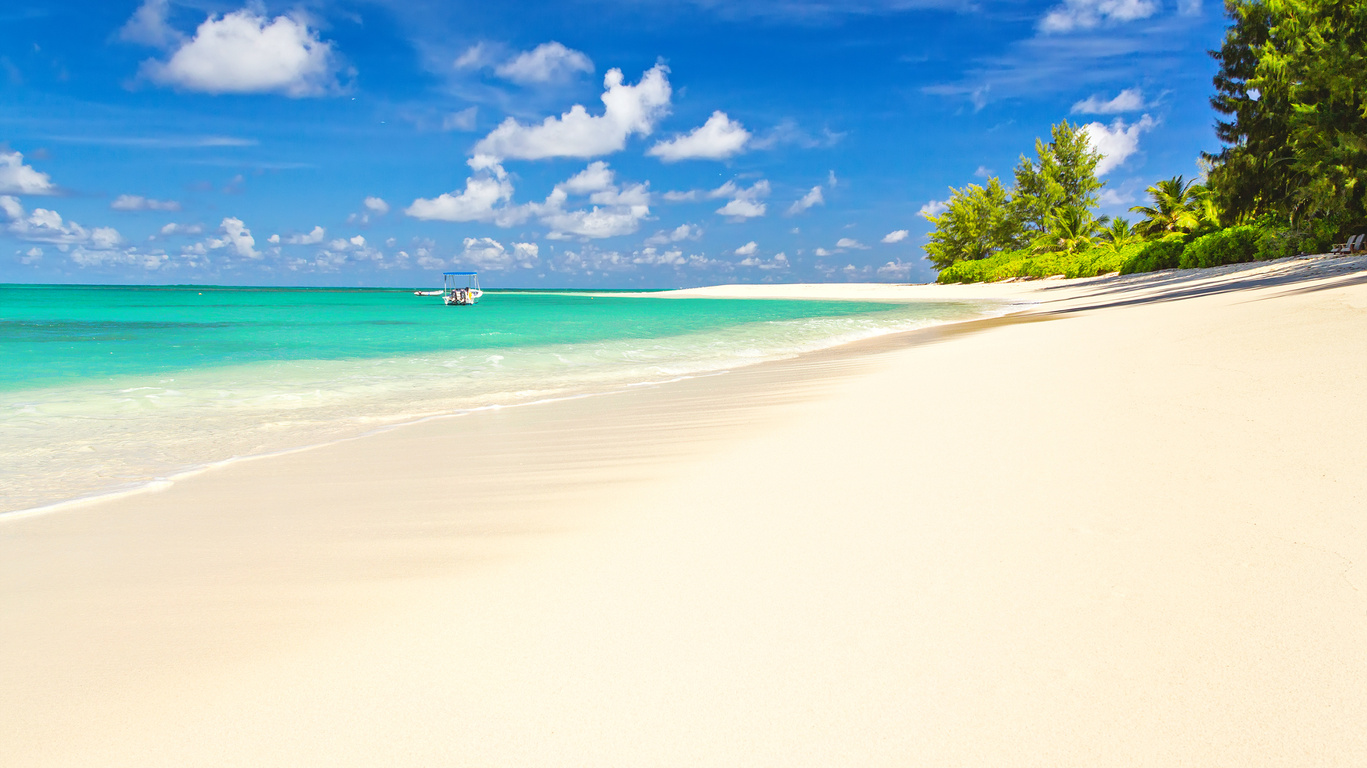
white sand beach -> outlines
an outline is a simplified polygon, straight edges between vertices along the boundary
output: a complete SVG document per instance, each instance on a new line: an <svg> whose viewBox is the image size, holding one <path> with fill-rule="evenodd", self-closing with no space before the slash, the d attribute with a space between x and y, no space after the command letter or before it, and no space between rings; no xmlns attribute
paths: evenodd
<svg viewBox="0 0 1367 768"><path fill-rule="evenodd" d="M786 361L616 394L434 420L312 450L226 465L151 491L0 521L0 758L5 766L701 766L1367 766L1367 258L1294 260L1138 276L966 286L732 286L687 295L879 298L1016 298L1039 303L1014 316L878 339Z"/></svg>

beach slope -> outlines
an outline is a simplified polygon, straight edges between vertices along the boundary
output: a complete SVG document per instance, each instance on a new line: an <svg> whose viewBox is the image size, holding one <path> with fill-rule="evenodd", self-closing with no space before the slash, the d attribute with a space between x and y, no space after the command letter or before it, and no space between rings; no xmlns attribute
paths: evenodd
<svg viewBox="0 0 1367 768"><path fill-rule="evenodd" d="M870 342L791 361L616 395L438 420L306 452L229 465L155 491L0 523L0 752L8 765L570 765L1207 766L1367 764L1367 326L1367 265L1361 260L1311 260L1100 280L1025 284L1010 291L1040 304L1015 317Z"/></svg>

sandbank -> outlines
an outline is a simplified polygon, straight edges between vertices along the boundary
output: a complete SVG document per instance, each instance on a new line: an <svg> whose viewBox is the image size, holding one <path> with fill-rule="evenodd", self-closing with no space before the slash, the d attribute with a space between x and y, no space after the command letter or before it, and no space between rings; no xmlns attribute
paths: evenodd
<svg viewBox="0 0 1367 768"><path fill-rule="evenodd" d="M702 289L701 294L839 298L1010 298L1034 303L1014 316L881 338L778 363L605 396L435 420L317 449L225 466L152 491L0 523L0 753L11 766L509 765L1214 766L1367 764L1367 380L1367 258L1298 260L1138 276L977 286L775 286Z"/></svg>

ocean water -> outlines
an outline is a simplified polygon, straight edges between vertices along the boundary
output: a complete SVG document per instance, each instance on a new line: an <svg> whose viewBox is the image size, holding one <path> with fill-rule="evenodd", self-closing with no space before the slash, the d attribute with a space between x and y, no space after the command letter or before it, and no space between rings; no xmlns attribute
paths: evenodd
<svg viewBox="0 0 1367 768"><path fill-rule="evenodd" d="M489 291L476 307L445 307L439 299L393 289L331 289L0 285L0 514L141 486L222 461L320 444L423 418L588 394L726 370L865 338L1003 311L1001 305L965 302L901 303L656 298L626 293Z"/></svg>

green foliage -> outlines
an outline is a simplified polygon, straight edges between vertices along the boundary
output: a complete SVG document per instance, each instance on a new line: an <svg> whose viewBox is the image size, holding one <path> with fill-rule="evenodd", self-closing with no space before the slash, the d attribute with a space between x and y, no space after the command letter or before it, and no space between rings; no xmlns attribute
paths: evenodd
<svg viewBox="0 0 1367 768"><path fill-rule="evenodd" d="M1095 170L1101 154L1093 150L1082 127L1073 125L1065 120L1051 127L1051 141L1047 144L1041 139L1036 139L1036 158L1033 162L1023 154L1015 170L1015 182L1011 203L1015 219L1019 221L1021 241L1027 241L1051 230L1051 219L1062 216L1075 217L1078 212L1089 212L1097 206L1099 190L1105 185L1097 177Z"/></svg>
<svg viewBox="0 0 1367 768"><path fill-rule="evenodd" d="M971 185L962 190L953 189L945 211L938 215L924 215L936 228L930 235L930 241L925 247L928 257L936 267L941 269L960 260L983 258L1010 245L1013 239L1015 226L1009 215L1009 195L998 178L992 177L985 186Z"/></svg>
<svg viewBox="0 0 1367 768"><path fill-rule="evenodd" d="M1226 8L1233 21L1221 50L1214 54L1222 66L1215 79L1217 94L1211 104L1230 120L1217 123L1217 135L1227 145L1221 153L1209 157L1214 163L1208 181L1226 211L1226 221L1248 216L1274 216L1304 234L1303 242L1316 242L1322 233L1320 222L1329 222L1337 232L1356 231L1367 219L1367 53L1367 0L1227 0Z"/></svg>
<svg viewBox="0 0 1367 768"><path fill-rule="evenodd" d="M1119 271L1122 264L1141 248L1142 244L1134 243L1118 249L1098 247L1070 254L1056 253L1039 254L1026 249L1002 252L985 259L959 262L941 271L937 279L940 283L990 282L1012 278L1042 278L1060 276L1069 278L1090 277Z"/></svg>
<svg viewBox="0 0 1367 768"><path fill-rule="evenodd" d="M1128 274L1177 268L1186 243L1186 238L1180 234L1145 243L1123 263L1118 271L1122 274Z"/></svg>
<svg viewBox="0 0 1367 768"><path fill-rule="evenodd" d="M1196 238L1185 247L1180 257L1178 266L1183 269L1200 268L1255 261L1264 232L1261 228L1250 225L1243 225L1221 230Z"/></svg>
<svg viewBox="0 0 1367 768"><path fill-rule="evenodd" d="M1176 233L1188 233L1197 229L1206 219L1205 190L1193 181L1184 181L1183 176L1179 175L1169 179L1163 180L1148 188L1147 192L1153 204L1146 206L1134 206L1130 210L1146 217L1134 227L1139 234L1147 236L1164 236Z"/></svg>
<svg viewBox="0 0 1367 768"><path fill-rule="evenodd" d="M1122 217L1116 217L1109 222L1109 226L1101 232L1100 239L1102 247L1114 250L1118 250L1132 244L1143 242L1143 236L1135 232L1127 220Z"/></svg>
<svg viewBox="0 0 1367 768"><path fill-rule="evenodd" d="M1029 249L1036 253L1057 252L1070 255L1090 248L1098 238L1101 222L1094 218L1089 210L1074 206L1065 206L1052 211L1046 216L1045 230L1033 238Z"/></svg>
<svg viewBox="0 0 1367 768"><path fill-rule="evenodd" d="M1058 250L1070 254L1083 251L1095 241L1099 222L1091 214L1103 185L1094 172L1101 155L1092 149L1082 128L1064 121L1051 127L1051 142L1036 139L1036 160L1022 157L1015 171L1015 185L1008 191L995 176L983 188L973 184L961 190L953 188L944 213L925 216L935 227L925 248L930 261L940 270L962 261L983 259L1002 251L1029 247L1042 251Z"/></svg>

